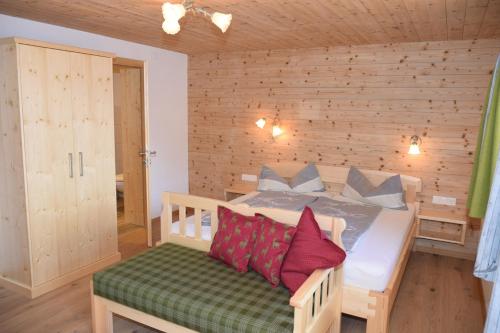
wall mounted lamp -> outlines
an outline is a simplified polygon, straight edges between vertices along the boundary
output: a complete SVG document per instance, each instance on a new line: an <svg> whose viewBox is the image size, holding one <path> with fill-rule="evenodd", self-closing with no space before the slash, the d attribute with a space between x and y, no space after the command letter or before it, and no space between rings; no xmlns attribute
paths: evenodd
<svg viewBox="0 0 500 333"><path fill-rule="evenodd" d="M410 146L408 152L408 154L413 155L419 155L420 153L420 146L422 142L421 138L417 135L413 135L410 139Z"/></svg>
<svg viewBox="0 0 500 333"><path fill-rule="evenodd" d="M275 117L272 124L272 132L271 132L273 139L283 134L283 130L280 125L280 123L278 117ZM265 117L258 119L255 124L258 128L263 129L265 126L267 121Z"/></svg>
<svg viewBox="0 0 500 333"><path fill-rule="evenodd" d="M162 10L164 21L161 28L168 34L177 34L180 30L179 20L185 16L186 12L191 12L195 14L200 14L211 19L211 20L223 33L227 30L231 23L232 15L218 12L211 12L207 7L194 7L194 0L186 0L178 4L173 4L169 2L165 2L162 6Z"/></svg>

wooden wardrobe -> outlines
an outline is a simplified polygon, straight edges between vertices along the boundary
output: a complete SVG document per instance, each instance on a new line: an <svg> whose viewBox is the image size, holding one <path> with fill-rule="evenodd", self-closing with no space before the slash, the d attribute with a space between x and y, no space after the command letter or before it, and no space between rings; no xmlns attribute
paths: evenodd
<svg viewBox="0 0 500 333"><path fill-rule="evenodd" d="M17 290L31 297L35 297L104 267L120 259L117 242L114 141L112 54L16 38L0 39L0 285Z"/></svg>

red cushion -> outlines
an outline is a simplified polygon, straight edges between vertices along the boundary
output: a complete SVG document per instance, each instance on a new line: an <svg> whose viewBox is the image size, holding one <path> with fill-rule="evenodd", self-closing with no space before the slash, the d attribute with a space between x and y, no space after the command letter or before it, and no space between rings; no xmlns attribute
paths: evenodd
<svg viewBox="0 0 500 333"><path fill-rule="evenodd" d="M256 217L252 216L245 216L237 213L227 208L218 206L218 217L219 221L218 228L211 245L209 256L222 261L227 264L234 267L239 272L247 272L249 259L250 259L256 235Z"/></svg>
<svg viewBox="0 0 500 333"><path fill-rule="evenodd" d="M346 253L338 246L331 241L321 230L315 219L312 211L309 207L305 207L299 222L297 226L297 230L282 267L281 278L284 285L289 289L291 293L295 293L310 275L317 269L335 267L342 263L346 257Z"/></svg>
<svg viewBox="0 0 500 333"><path fill-rule="evenodd" d="M283 261L296 231L295 227L286 225L275 221L263 215L257 214L256 217L260 222L257 230L257 234L250 261L250 267L262 275L275 287L279 285L280 279L280 274Z"/></svg>

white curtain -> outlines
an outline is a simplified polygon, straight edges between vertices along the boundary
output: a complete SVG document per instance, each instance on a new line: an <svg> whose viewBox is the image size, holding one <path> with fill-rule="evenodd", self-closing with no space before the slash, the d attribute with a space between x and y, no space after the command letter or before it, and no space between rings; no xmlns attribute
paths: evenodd
<svg viewBox="0 0 500 333"><path fill-rule="evenodd" d="M474 269L474 275L485 280L490 281L494 283L487 316L484 333L496 333L500 332L500 275L498 267L500 259L500 153L497 161L491 189L489 197L487 211L484 219L483 226Z"/></svg>

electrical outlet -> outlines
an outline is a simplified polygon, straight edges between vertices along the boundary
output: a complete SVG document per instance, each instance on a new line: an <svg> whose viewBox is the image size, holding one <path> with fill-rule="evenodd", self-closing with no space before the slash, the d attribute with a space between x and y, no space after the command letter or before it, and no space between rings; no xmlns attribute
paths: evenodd
<svg viewBox="0 0 500 333"><path fill-rule="evenodd" d="M435 204L441 205L456 206L456 198L452 197L438 196L433 196L432 203Z"/></svg>
<svg viewBox="0 0 500 333"><path fill-rule="evenodd" d="M241 178L243 182L244 181L253 182L257 182L258 178L257 179L257 175L246 174L242 174Z"/></svg>

